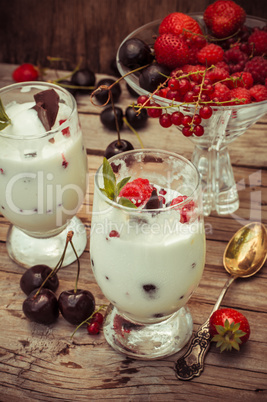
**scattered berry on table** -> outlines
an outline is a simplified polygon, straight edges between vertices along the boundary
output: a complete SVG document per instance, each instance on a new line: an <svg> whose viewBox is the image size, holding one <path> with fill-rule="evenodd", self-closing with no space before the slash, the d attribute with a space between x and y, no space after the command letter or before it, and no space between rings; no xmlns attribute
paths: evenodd
<svg viewBox="0 0 267 402"><path fill-rule="evenodd" d="M28 63L24 63L18 67L13 71L12 77L15 82L19 82L34 81L38 80L39 76L39 73L37 67L36 67L32 64Z"/></svg>

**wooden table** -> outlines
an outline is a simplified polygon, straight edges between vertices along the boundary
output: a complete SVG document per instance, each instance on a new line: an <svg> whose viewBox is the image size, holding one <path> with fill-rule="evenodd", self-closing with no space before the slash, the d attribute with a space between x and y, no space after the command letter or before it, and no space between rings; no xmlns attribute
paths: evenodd
<svg viewBox="0 0 267 402"><path fill-rule="evenodd" d="M133 360L112 350L106 342L103 335L89 336L85 328L81 328L71 341L70 336L74 328L60 316L57 323L48 327L30 322L25 317L22 311L22 304L25 297L18 284L24 269L17 265L8 257L5 241L9 224L4 217L0 217L0 318L1 322L0 341L0 400L5 402L22 401L96 401L100 400L149 401L217 401L224 398L240 401L267 401L267 309L266 299L267 277L267 263L254 278L235 280L223 301L222 306L235 308L246 314L251 326L251 339L239 352L222 353L212 344L206 359L205 369L201 376L190 381L177 380L174 370L174 363L182 353L156 361ZM265 116L229 147L234 173L239 188L240 208L233 216L218 217L215 213L205 219L207 242L207 253L205 270L199 286L189 302L195 329L206 320L228 276L222 265L222 255L228 240L242 225L254 220L260 220L267 224L267 161L266 157L267 141L266 128L267 120ZM87 96L78 98L78 107L87 150L90 173L89 189L79 214L87 229L89 240L91 212L93 196L93 176L102 161L103 151L108 144L115 139L115 134L104 129L98 116L102 109L91 105ZM190 159L193 145L174 128L162 129L156 121L150 119L147 128L139 131L145 147L157 147L175 151ZM97 305L108 304L94 280L90 265L89 242L81 258L81 269L80 286L93 292ZM73 288L76 274L76 265L72 264L59 272L60 284L57 294L64 290ZM15 66L0 64L0 88L12 82L11 73ZM122 131L122 137L131 141L135 147L140 147L138 139L125 127ZM124 85L120 105L125 107L132 102ZM47 78L53 77L55 72L49 72Z"/></svg>

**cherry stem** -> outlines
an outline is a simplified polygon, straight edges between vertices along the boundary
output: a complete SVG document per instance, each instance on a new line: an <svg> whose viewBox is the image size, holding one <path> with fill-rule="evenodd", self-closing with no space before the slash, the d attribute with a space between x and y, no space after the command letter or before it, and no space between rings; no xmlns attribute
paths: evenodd
<svg viewBox="0 0 267 402"><path fill-rule="evenodd" d="M101 305L98 309L93 312L88 318L79 324L71 335L71 339L72 338L79 328L85 324L89 324L90 319L97 313L107 307L107 305Z"/></svg>
<svg viewBox="0 0 267 402"><path fill-rule="evenodd" d="M70 241L72 245L72 243L71 239L72 239L74 233L73 231L69 231L67 234L67 236L64 249L61 257L54 269L53 269L43 282L37 291L34 297L36 297L40 292L43 287L50 277L54 276L57 273L61 267L63 263L64 259L68 244Z"/></svg>
<svg viewBox="0 0 267 402"><path fill-rule="evenodd" d="M80 273L80 263L79 258L76 251L72 241L72 239L70 239L70 243L75 254L78 265L76 279L74 291L74 294L76 294L78 286L78 282Z"/></svg>
<svg viewBox="0 0 267 402"><path fill-rule="evenodd" d="M120 131L118 121L117 115L114 102L112 92L110 88L109 93L109 94L111 102L114 115L116 127L117 135L118 135L118 139L117 144L119 148L121 146L121 142Z"/></svg>
<svg viewBox="0 0 267 402"><path fill-rule="evenodd" d="M135 129L131 126L126 117L123 117L123 120L124 122L129 128L136 136L139 142L142 149L144 148L143 142L142 141L139 135Z"/></svg>

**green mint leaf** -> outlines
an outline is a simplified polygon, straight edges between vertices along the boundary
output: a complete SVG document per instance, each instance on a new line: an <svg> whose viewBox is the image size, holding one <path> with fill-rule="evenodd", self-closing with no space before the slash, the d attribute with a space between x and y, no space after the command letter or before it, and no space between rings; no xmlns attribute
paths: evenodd
<svg viewBox="0 0 267 402"><path fill-rule="evenodd" d="M135 204L134 204L128 199L124 197L120 197L122 198L119 198L118 203L119 204L126 207L135 209L137 208Z"/></svg>
<svg viewBox="0 0 267 402"><path fill-rule="evenodd" d="M6 113L2 102L0 97L0 130L2 130L6 127L11 124L11 120L10 119Z"/></svg>
<svg viewBox="0 0 267 402"><path fill-rule="evenodd" d="M112 200L115 200L116 194L116 178L114 173L109 163L106 158L104 158L103 163L103 172L104 186L104 190L108 198Z"/></svg>
<svg viewBox="0 0 267 402"><path fill-rule="evenodd" d="M129 182L130 178L131 177L127 177L123 179L116 185L116 195L118 196L122 188Z"/></svg>

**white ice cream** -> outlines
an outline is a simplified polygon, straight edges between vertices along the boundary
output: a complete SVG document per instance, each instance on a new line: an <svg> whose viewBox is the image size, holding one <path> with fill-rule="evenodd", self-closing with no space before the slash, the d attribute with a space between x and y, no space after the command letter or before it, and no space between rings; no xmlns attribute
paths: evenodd
<svg viewBox="0 0 267 402"><path fill-rule="evenodd" d="M125 313L128 317L139 322L150 322L157 321L163 316L167 316L176 311L186 303L192 293L198 285L203 272L205 257L205 237L203 225L197 220L191 223L183 224L179 222L179 212L174 210L161 212L157 214L133 212L129 213L123 212L121 208L114 208L105 203L99 191L95 191L92 225L90 243L92 269L98 283L104 294L120 311ZM119 233L119 237L109 237L111 230L115 230Z"/></svg>
<svg viewBox="0 0 267 402"><path fill-rule="evenodd" d="M86 189L86 179L87 167L86 154L83 147L81 130L76 115L72 116L69 121L60 125L58 121L67 119L70 114L71 110L67 105L60 103L57 119L53 129L58 127L58 131L50 135L45 135L46 131L38 117L37 113L32 107L35 103L18 104L14 101L6 107L6 112L13 123L3 130L0 139L0 181L1 185L0 200L0 207L3 214L10 222L23 229L41 236L43 232L53 231L63 225L75 215L83 200ZM6 133L10 137L5 137Z"/></svg>

